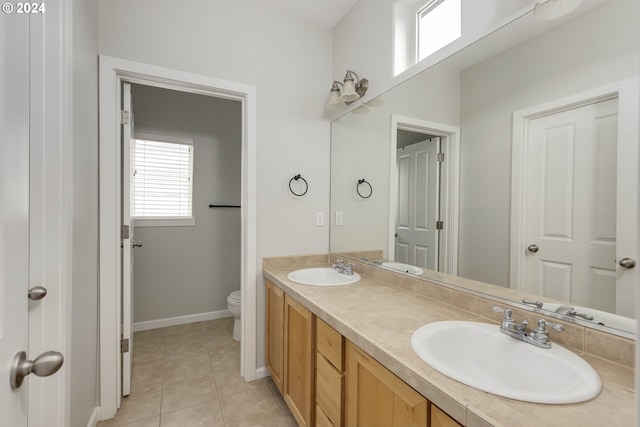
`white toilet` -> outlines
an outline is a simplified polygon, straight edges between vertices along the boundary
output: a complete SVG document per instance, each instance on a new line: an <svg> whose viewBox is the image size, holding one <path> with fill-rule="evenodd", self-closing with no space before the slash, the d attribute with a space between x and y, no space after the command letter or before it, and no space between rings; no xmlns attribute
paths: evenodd
<svg viewBox="0 0 640 427"><path fill-rule="evenodd" d="M233 335L233 339L236 341L240 341L241 337L241 325L240 321L241 311L241 290L235 290L227 297L228 309L234 318Z"/></svg>

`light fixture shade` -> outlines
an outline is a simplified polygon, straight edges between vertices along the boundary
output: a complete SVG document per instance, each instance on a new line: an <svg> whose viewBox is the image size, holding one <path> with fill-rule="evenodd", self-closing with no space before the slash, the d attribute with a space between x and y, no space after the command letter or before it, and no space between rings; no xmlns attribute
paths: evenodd
<svg viewBox="0 0 640 427"><path fill-rule="evenodd" d="M355 114L365 114L369 112L369 108L364 104L363 104L359 106L352 111Z"/></svg>
<svg viewBox="0 0 640 427"><path fill-rule="evenodd" d="M332 108L340 107L345 105L340 101L340 93L333 90L330 94L329 100L327 104L327 107Z"/></svg>
<svg viewBox="0 0 640 427"><path fill-rule="evenodd" d="M365 102L366 105L372 107L378 107L384 105L384 101L382 97L381 96L377 96L379 97L374 98L369 101Z"/></svg>
<svg viewBox="0 0 640 427"><path fill-rule="evenodd" d="M343 102L348 102L355 101L361 97L356 93L355 86L353 79L345 79L343 84L342 93L339 99Z"/></svg>
<svg viewBox="0 0 640 427"><path fill-rule="evenodd" d="M340 82L334 81L330 93L329 102L325 105L329 108L335 108L339 107L344 106L344 104L340 99L340 90L339 86Z"/></svg>
<svg viewBox="0 0 640 427"><path fill-rule="evenodd" d="M548 0L546 1L541 1L537 2L534 8L534 15L536 19L545 21L557 19L570 13L580 5L581 0Z"/></svg>

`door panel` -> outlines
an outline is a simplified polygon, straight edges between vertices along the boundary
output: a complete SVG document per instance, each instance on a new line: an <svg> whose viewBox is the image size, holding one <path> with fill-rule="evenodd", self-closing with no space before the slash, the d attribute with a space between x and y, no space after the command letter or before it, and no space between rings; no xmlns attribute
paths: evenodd
<svg viewBox="0 0 640 427"><path fill-rule="evenodd" d="M27 385L12 391L9 384L10 366L16 352L28 350L28 303L27 294L29 287L29 153L30 143L29 120L29 20L2 13L0 17L1 74L0 95L1 102L0 121L0 168L2 176L0 186L0 217L2 225L0 233L0 405L1 423L15 427L27 426Z"/></svg>
<svg viewBox="0 0 640 427"><path fill-rule="evenodd" d="M133 256L134 229L133 224L131 200L133 180L132 174L134 169L132 165L134 152L132 143L133 135L133 114L131 92L131 85L123 82L122 103L122 109L128 112L128 120L124 120L122 130L122 224L128 228L128 236L122 239L122 339L128 342L128 351L122 352L122 396L129 396L131 389L131 380L133 345Z"/></svg>
<svg viewBox="0 0 640 427"><path fill-rule="evenodd" d="M536 252L528 251L525 260L526 290L554 298L611 312L615 312L616 290L611 278L615 276L616 218L615 200L616 186L617 116L617 100L613 99L584 106L538 118L530 122L527 149L527 168L526 209L529 214L526 225L526 245L536 244L540 249Z"/></svg>
<svg viewBox="0 0 640 427"><path fill-rule="evenodd" d="M439 138L432 138L427 140L398 149L397 156L398 188L398 202L396 230L395 260L401 262L425 268L437 270L437 256L438 234L435 223L438 219L438 170L437 155L439 148Z"/></svg>

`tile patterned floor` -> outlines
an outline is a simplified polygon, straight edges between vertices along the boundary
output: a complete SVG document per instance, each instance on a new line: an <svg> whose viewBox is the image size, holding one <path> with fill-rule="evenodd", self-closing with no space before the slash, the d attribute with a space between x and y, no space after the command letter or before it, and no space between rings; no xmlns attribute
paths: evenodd
<svg viewBox="0 0 640 427"><path fill-rule="evenodd" d="M122 406L114 418L99 422L98 427L246 427L252 426L273 427L297 427L296 423L270 378L265 378L247 384L240 376L240 344L232 339L233 318L215 320L138 332L134 334L134 349L131 394L123 400Z"/></svg>

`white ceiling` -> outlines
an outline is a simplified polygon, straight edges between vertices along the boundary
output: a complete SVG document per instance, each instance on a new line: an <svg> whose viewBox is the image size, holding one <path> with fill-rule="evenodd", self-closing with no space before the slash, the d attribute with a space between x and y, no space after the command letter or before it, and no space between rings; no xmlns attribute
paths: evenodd
<svg viewBox="0 0 640 427"><path fill-rule="evenodd" d="M340 20L351 8L355 4L357 0L256 0L262 3L284 11L298 17L315 23L327 28L333 28Z"/></svg>

